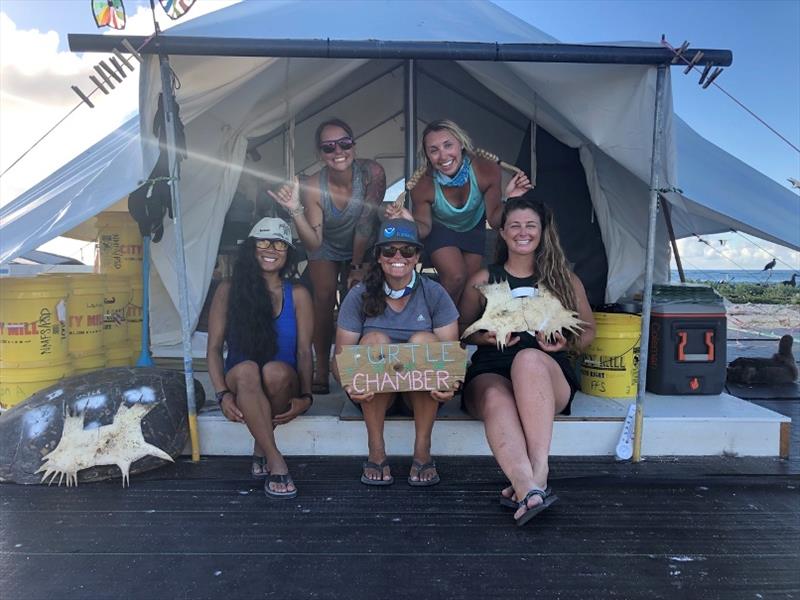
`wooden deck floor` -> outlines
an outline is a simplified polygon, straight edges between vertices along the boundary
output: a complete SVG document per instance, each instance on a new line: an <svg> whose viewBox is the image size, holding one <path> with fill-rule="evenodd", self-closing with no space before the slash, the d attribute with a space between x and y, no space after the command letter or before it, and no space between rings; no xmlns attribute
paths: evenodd
<svg viewBox="0 0 800 600"><path fill-rule="evenodd" d="M551 464L551 482L561 500L522 529L513 525L511 513L496 502L504 480L491 457L439 457L442 484L428 489L410 488L403 479L410 459L398 456L390 460L398 480L389 488L369 488L359 483L360 459L349 457L292 457L289 464L301 494L293 501L270 501L248 476L249 462L242 458L206 458L196 465L186 461L133 478L131 488L123 490L117 480L73 488L0 485L0 595L3 599L268 598L497 598L532 597L573 599L633 598L800 598L800 462L795 438L790 460L732 458L670 459L623 465L608 459L555 458ZM781 402L782 409L798 413L798 402Z"/></svg>

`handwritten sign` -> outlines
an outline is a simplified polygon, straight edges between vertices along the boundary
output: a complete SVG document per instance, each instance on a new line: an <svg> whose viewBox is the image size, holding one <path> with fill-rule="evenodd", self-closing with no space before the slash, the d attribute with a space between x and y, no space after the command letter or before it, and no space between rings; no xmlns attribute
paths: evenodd
<svg viewBox="0 0 800 600"><path fill-rule="evenodd" d="M359 394L434 390L445 391L457 389L464 378L466 367L466 350L462 348L459 342L438 342L423 344L408 343L404 344L364 345L343 346L340 354L336 358L342 385L349 386Z"/></svg>

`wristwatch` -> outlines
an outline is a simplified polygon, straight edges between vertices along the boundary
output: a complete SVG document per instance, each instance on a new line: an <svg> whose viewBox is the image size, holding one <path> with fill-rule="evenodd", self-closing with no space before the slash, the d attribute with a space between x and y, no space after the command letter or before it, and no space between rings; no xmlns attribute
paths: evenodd
<svg viewBox="0 0 800 600"><path fill-rule="evenodd" d="M223 400L225 395L228 394L232 394L231 390L225 389L215 393L215 397L218 404L221 404L222 400Z"/></svg>

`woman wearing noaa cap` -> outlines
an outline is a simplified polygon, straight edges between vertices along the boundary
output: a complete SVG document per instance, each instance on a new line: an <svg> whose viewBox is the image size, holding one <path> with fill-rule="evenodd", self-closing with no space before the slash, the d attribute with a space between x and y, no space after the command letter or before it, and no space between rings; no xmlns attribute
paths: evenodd
<svg viewBox="0 0 800 600"><path fill-rule="evenodd" d="M340 307L336 335L336 355L344 345L402 343L427 343L441 341L456 341L458 337L458 311L442 285L415 273L421 247L415 222L404 219L390 219L381 225L364 280L351 289ZM384 422L387 411L404 412L403 400L413 412L416 436L408 483L413 486L430 486L439 482L440 478L431 456L431 435L439 404L452 398L453 392L428 391L404 392L402 400L394 393L359 394L348 387L346 391L353 402L361 408L367 429L369 456L363 467L361 482L367 485L389 485L394 481L386 456L384 438Z"/></svg>
<svg viewBox="0 0 800 600"><path fill-rule="evenodd" d="M303 286L289 280L296 272L290 227L283 219L267 217L259 221L239 248L232 279L221 283L214 296L209 317L207 358L209 374L222 411L228 420L245 423L255 441L251 474L255 477L266 477L265 492L270 498L292 498L298 494L288 471L288 467L275 442L273 431L275 426L287 423L309 409L314 400L311 391L312 364L311 343L313 316L310 294ZM227 346L227 354L223 362L223 345Z"/></svg>

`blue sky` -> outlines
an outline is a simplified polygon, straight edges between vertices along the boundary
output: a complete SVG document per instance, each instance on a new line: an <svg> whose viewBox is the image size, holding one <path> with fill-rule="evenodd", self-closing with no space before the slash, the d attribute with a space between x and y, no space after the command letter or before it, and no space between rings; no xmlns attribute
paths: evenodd
<svg viewBox="0 0 800 600"><path fill-rule="evenodd" d="M732 49L734 56L733 64L716 81L796 145L800 147L800 2L791 0L734 1L722 0L639 0L615 1L496 0L496 4L564 42L638 41L658 42L663 33L675 46L687 39L695 47ZM672 69L674 107L677 113L703 136L783 185L788 177L800 178L800 155L713 87L703 90L697 84L697 74L682 75L682 69ZM0 11L10 19L18 30L54 31L58 33L58 50L67 51L66 33L92 33L98 31L92 19L89 0L0 0ZM708 250L707 246L692 240L681 241L681 254L698 268L736 268L735 263L752 268L771 252L800 270L800 257L796 254L759 240L767 255L735 234L707 237L728 239L724 247L731 260L724 259ZM144 1L125 0L129 16L150 5ZM0 56L0 61L7 62L8 56ZM197 0L197 6L209 1Z"/></svg>

